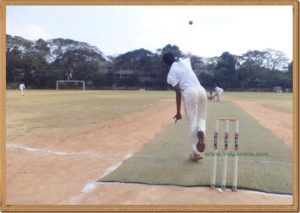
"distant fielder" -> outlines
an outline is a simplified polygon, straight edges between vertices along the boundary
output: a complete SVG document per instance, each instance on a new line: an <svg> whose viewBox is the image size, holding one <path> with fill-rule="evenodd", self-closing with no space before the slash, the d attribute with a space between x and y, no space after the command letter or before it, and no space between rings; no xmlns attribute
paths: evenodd
<svg viewBox="0 0 300 213"><path fill-rule="evenodd" d="M213 100L211 101L215 100L219 102L220 100L220 96L223 92L224 90L221 88L215 85L214 89L209 91L208 100Z"/></svg>
<svg viewBox="0 0 300 213"><path fill-rule="evenodd" d="M189 136L192 149L192 153L189 160L196 161L202 159L201 152L205 151L205 137L206 127L207 105L207 97L205 89L201 85L193 70L192 71L191 63L189 58L185 59L181 59L177 62L173 54L171 53L165 53L163 56L163 60L170 68L167 79L168 84L170 84L174 89L176 93L176 104L177 112L173 119L175 119L175 123L182 118L181 111L181 99L183 100L185 107L185 111L188 123L189 132Z"/></svg>
<svg viewBox="0 0 300 213"><path fill-rule="evenodd" d="M19 86L20 92L21 90L21 95L24 96L25 85L22 81Z"/></svg>
<svg viewBox="0 0 300 213"><path fill-rule="evenodd" d="M217 101L220 101L220 96L223 92L224 90L216 85L214 89L215 94L214 95L217 99Z"/></svg>

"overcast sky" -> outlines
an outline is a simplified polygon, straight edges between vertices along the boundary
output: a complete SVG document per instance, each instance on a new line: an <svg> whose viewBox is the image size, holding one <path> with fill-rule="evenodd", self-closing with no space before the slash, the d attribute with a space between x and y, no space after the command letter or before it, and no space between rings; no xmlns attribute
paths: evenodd
<svg viewBox="0 0 300 213"><path fill-rule="evenodd" d="M115 55L141 48L147 49L153 52L157 49L163 47L167 44L177 44L184 53L190 52L195 55L207 57L220 56L224 51L228 51L232 54L242 54L250 50L262 50L270 48L282 51L292 60L293 36L292 6L7 6L7 34L33 40L39 39L66 38L85 42L98 47L105 55ZM189 25L189 20L193 20L193 25Z"/></svg>

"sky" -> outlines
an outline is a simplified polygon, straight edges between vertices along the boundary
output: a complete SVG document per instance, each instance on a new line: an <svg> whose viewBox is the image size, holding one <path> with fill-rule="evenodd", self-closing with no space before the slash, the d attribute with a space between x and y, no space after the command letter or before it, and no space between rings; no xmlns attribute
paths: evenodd
<svg viewBox="0 0 300 213"><path fill-rule="evenodd" d="M293 38L293 6L7 6L6 17L6 33L15 36L20 36L32 40L42 39L46 40L56 38L67 38L88 43L96 47L106 55L116 55L137 49L144 48L153 52L167 44L178 45L183 52L205 57L219 56L226 51L236 55L240 55L250 50L264 50L268 48L279 50L285 53L288 58L292 60ZM191 26L188 21L194 22Z"/></svg>

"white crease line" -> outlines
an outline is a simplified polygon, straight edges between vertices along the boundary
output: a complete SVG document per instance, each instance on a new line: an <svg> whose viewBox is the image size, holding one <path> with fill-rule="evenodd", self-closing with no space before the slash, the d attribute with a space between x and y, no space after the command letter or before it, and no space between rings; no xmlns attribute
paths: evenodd
<svg viewBox="0 0 300 213"><path fill-rule="evenodd" d="M28 152L35 152L51 154L58 155L86 155L101 158L107 158L109 157L114 158L119 157L121 156L117 154L115 155L103 155L103 153L98 153L90 151L80 152L60 152L54 151L47 149L33 148L29 147L21 146L14 144L9 144L5 147L11 149L17 149Z"/></svg>
<svg viewBox="0 0 300 213"><path fill-rule="evenodd" d="M47 149L34 148L30 147L22 146L14 144L9 144L5 147L11 149L17 149L28 152L35 152L51 154L58 155L63 155L61 156L68 155L86 155L95 157L100 158L114 158L124 156L119 154L112 155L104 154L100 152L98 153L94 151L76 152L60 152L54 151ZM130 156L124 159L125 160L133 155L128 155Z"/></svg>
<svg viewBox="0 0 300 213"><path fill-rule="evenodd" d="M99 183L95 182L88 182L81 191L81 193L89 193L93 191L96 187L96 185Z"/></svg>
<svg viewBox="0 0 300 213"><path fill-rule="evenodd" d="M77 196L71 199L70 198L70 203L75 205L80 203L80 202L83 198L86 195L92 192L96 189L97 185L104 184L99 182L93 181L92 182L88 182L83 188L80 192L81 193Z"/></svg>
<svg viewBox="0 0 300 213"><path fill-rule="evenodd" d="M19 149L29 152L38 152L51 154L58 155L81 155L94 154L90 152L89 151L83 152L61 152L53 151L46 149L33 148L29 147L21 146L13 144L9 144L8 143L7 148L15 149Z"/></svg>
<svg viewBox="0 0 300 213"><path fill-rule="evenodd" d="M126 155L122 161L117 164L110 167L105 170L104 175L102 175L100 179L112 172L116 170L123 162L133 156L131 155L133 154L129 154L127 155Z"/></svg>
<svg viewBox="0 0 300 213"><path fill-rule="evenodd" d="M79 195L75 197L70 199L71 204L79 204L82 199L88 194L93 192L97 187L98 185L105 184L101 182L97 182L98 180L98 179L95 181L90 181L84 185L84 186L80 192L80 194ZM116 164L106 169L103 176L101 176L101 178L116 170L119 166L121 166L124 161L128 159L133 155L131 154L129 154L125 156L123 160Z"/></svg>

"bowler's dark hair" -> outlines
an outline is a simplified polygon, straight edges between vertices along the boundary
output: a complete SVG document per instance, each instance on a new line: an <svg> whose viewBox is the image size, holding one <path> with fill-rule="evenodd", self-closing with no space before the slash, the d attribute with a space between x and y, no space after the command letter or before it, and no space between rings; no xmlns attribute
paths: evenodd
<svg viewBox="0 0 300 213"><path fill-rule="evenodd" d="M170 52L166 53L163 54L163 59L164 63L166 63L168 65L172 65L173 63L174 61L175 63L175 56Z"/></svg>

